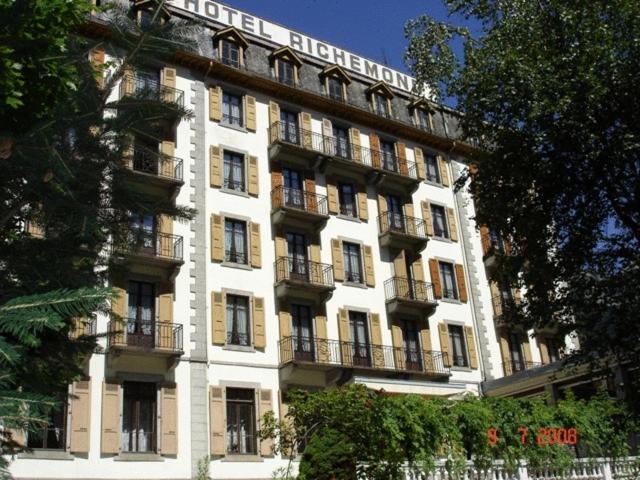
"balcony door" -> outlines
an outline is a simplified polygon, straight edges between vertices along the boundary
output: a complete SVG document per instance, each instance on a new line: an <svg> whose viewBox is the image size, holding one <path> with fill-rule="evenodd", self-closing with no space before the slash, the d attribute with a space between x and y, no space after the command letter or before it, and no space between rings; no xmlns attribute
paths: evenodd
<svg viewBox="0 0 640 480"><path fill-rule="evenodd" d="M371 354L369 340L367 314L360 312L349 311L349 318L350 332L352 344L352 357L354 366L371 366Z"/></svg>
<svg viewBox="0 0 640 480"><path fill-rule="evenodd" d="M522 349L522 344L520 335L511 332L508 336L508 344L511 362L511 374L525 369L525 365L524 360Z"/></svg>
<svg viewBox="0 0 640 480"><path fill-rule="evenodd" d="M122 452L154 452L156 448L156 434L155 430L156 420L156 387L155 383L139 382L124 382L123 387L122 436Z"/></svg>
<svg viewBox="0 0 640 480"><path fill-rule="evenodd" d="M158 175L159 171L159 167L158 142L141 137L136 137L134 142L133 159L133 169L140 172Z"/></svg>
<svg viewBox="0 0 640 480"><path fill-rule="evenodd" d="M297 145L299 143L298 128L298 118L297 114L290 111L284 110L280 110L280 139L287 142L292 143Z"/></svg>
<svg viewBox="0 0 640 480"><path fill-rule="evenodd" d="M130 220L130 232L131 236L130 240L131 244L129 249L141 255L155 256L156 250L156 221L154 215L133 215Z"/></svg>
<svg viewBox="0 0 640 480"><path fill-rule="evenodd" d="M128 317L126 325L127 341L127 345L148 348L154 348L155 288L154 284L146 282L130 281L128 288Z"/></svg>
<svg viewBox="0 0 640 480"><path fill-rule="evenodd" d="M294 232L287 232L286 235L288 258L289 258L289 274L290 278L304 281L308 281L308 267L307 244L305 235Z"/></svg>
<svg viewBox="0 0 640 480"><path fill-rule="evenodd" d="M293 337L294 357L296 360L309 361L314 361L314 347L313 326L311 310L307 305L297 305L293 304L291 308L292 327Z"/></svg>
<svg viewBox="0 0 640 480"><path fill-rule="evenodd" d="M403 338L403 342L405 365L405 370L420 371L422 368L422 358L419 339L419 334L416 322L411 320L402 320L401 325Z"/></svg>
<svg viewBox="0 0 640 480"><path fill-rule="evenodd" d="M335 155L340 157L350 159L350 153L349 134L347 129L334 125L333 126L333 133L335 144Z"/></svg>
<svg viewBox="0 0 640 480"><path fill-rule="evenodd" d="M389 228L393 230L404 231L403 203L399 196L387 194L386 197L387 208L388 212L388 216Z"/></svg>
<svg viewBox="0 0 640 480"><path fill-rule="evenodd" d="M283 171L284 193L285 199L285 206L292 207L299 209L304 209L303 175L300 171L288 168L284 168Z"/></svg>

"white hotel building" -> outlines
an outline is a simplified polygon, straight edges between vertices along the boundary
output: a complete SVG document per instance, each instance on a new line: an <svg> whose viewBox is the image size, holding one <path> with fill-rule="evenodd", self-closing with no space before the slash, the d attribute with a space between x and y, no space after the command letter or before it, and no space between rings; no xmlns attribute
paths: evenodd
<svg viewBox="0 0 640 480"><path fill-rule="evenodd" d="M195 477L198 462L207 457L212 479L267 479L285 461L272 454L270 443L255 437L260 416L270 409L281 417L286 411L287 391L293 388L320 389L358 382L376 390L452 398L483 393L481 384L555 359L555 347L502 331L498 320L510 294L489 283L485 265L504 250L498 237L475 227L473 202L464 190L455 193L453 187L474 148L460 138L456 113L412 94L409 76L281 26L212 1L180 0L168 3L167 18L195 18L206 23L199 39L199 53L180 52L172 65L152 65L127 77L112 94L135 96L139 87L157 88L160 99L186 105L194 118L166 126L161 143L138 138L129 162L131 186L198 210L195 220L183 223L164 218L140 218L138 226L152 240L117 252L124 268L113 273L111 283L123 293L112 309L127 322L121 329L108 317L97 318L96 332L119 331L100 340L100 349L86 362L86 378L71 385L68 408L53 418L50 430L24 440L35 450L14 460L11 470L17 479L187 479ZM98 15L88 21L87 31L102 35L107 27ZM527 394L543 391L547 382L527 383ZM93 52L95 61L112 60L114 52ZM143 17L146 1L133 4ZM502 384L501 394L514 393Z"/></svg>

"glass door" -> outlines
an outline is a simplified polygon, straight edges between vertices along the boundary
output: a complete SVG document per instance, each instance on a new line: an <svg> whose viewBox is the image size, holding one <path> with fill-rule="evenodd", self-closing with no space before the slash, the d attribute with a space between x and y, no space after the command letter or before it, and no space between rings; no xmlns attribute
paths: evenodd
<svg viewBox="0 0 640 480"><path fill-rule="evenodd" d="M124 382L123 387L123 391L122 442L122 450L125 452L151 452L155 451L156 400L156 385L152 383L132 382Z"/></svg>
<svg viewBox="0 0 640 480"><path fill-rule="evenodd" d="M154 330L155 308L155 287L152 283L131 281L128 288L128 317L126 325L127 340L127 345L148 348L154 348Z"/></svg>
<svg viewBox="0 0 640 480"><path fill-rule="evenodd" d="M387 208L388 212L389 226L390 229L399 231L404 232L404 221L403 210L402 208L403 204L399 197L394 195L386 195Z"/></svg>
<svg viewBox="0 0 640 480"><path fill-rule="evenodd" d="M371 366L371 357L368 339L368 329L367 314L360 312L349 312L350 331L353 348L352 347L353 357L353 365L358 366Z"/></svg>
<svg viewBox="0 0 640 480"><path fill-rule="evenodd" d="M512 373L514 373L525 369L524 359L523 357L521 345L521 339L519 335L511 332L508 336L508 342L509 350L511 361L511 365Z"/></svg>
<svg viewBox="0 0 640 480"><path fill-rule="evenodd" d="M297 144L299 143L298 130L298 125L297 114L285 110L281 110L280 115L280 139L290 143Z"/></svg>
<svg viewBox="0 0 640 480"><path fill-rule="evenodd" d="M294 353L295 360L314 361L314 345L312 319L310 308L304 305L291 305L291 312L293 333Z"/></svg>
<svg viewBox="0 0 640 480"><path fill-rule="evenodd" d="M422 370L422 357L420 347L418 329L415 321L408 320L404 320L401 324L403 339L404 356L406 364L405 365L406 370L418 371Z"/></svg>
<svg viewBox="0 0 640 480"><path fill-rule="evenodd" d="M289 262L289 272L290 278L299 280L308 281L307 249L305 235L293 232L287 232L286 235L287 247Z"/></svg>
<svg viewBox="0 0 640 480"><path fill-rule="evenodd" d="M151 215L133 215L131 219L130 227L131 237L130 241L132 242L131 251L144 255L151 256L155 256L156 252L156 226L155 217Z"/></svg>
<svg viewBox="0 0 640 480"><path fill-rule="evenodd" d="M285 199L285 205L291 207L299 209L304 209L303 177L300 171L287 168L283 168L283 176Z"/></svg>

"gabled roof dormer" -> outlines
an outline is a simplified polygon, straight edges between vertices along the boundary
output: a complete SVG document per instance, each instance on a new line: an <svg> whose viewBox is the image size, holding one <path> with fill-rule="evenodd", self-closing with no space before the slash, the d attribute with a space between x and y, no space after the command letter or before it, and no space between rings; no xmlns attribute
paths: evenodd
<svg viewBox="0 0 640 480"><path fill-rule="evenodd" d="M156 3L152 0L133 0L131 8L135 18L139 24L142 24L145 19L144 16L153 14L153 12L156 7ZM169 21L172 13L168 10L164 4L160 8L160 22L163 24Z"/></svg>
<svg viewBox="0 0 640 480"><path fill-rule="evenodd" d="M379 81L367 89L366 92L369 98L370 106L373 112L378 115L382 116L386 118L391 118L391 100L394 96L393 92L385 82Z"/></svg>
<svg viewBox="0 0 640 480"><path fill-rule="evenodd" d="M321 71L319 75L322 82L327 96L335 100L342 101L346 101L348 91L347 86L352 82L350 77L343 68L336 64L328 65Z"/></svg>
<svg viewBox="0 0 640 480"><path fill-rule="evenodd" d="M272 52L269 58L271 63L272 71L272 76L282 83L292 86L297 85L299 80L299 70L303 63L299 56L295 52L294 50L287 46L283 46Z"/></svg>
<svg viewBox="0 0 640 480"><path fill-rule="evenodd" d="M332 77L338 78L343 81L347 85L351 83L351 78L342 67L337 64L332 64L326 66L320 73L321 78Z"/></svg>
<svg viewBox="0 0 640 480"><path fill-rule="evenodd" d="M213 36L214 46L218 53L218 57L224 64L238 68L244 66L244 58L246 50L249 46L249 43L241 32L234 27L227 27L216 32Z"/></svg>
<svg viewBox="0 0 640 480"><path fill-rule="evenodd" d="M227 40L231 41L235 43L240 47L245 49L249 47L249 43L241 32L234 27L230 26L220 30L216 32L213 36L214 40Z"/></svg>
<svg viewBox="0 0 640 480"><path fill-rule="evenodd" d="M378 81L378 82L370 86L366 91L368 95L372 95L375 93L379 94L385 97L390 100L394 97L394 95L389 86L383 81Z"/></svg>

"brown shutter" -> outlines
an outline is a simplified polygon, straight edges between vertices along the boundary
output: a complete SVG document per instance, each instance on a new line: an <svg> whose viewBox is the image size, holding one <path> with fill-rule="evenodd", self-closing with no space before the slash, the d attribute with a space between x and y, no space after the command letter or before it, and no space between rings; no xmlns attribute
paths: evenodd
<svg viewBox="0 0 640 480"><path fill-rule="evenodd" d="M329 155L334 155L335 153L332 124L330 120L326 118L323 118L322 122L323 148L324 152Z"/></svg>
<svg viewBox="0 0 640 480"><path fill-rule="evenodd" d="M212 308L211 306L212 318L212 343L215 345L225 345L226 341L226 325L225 318L224 295L222 292L214 292L211 293L211 300Z"/></svg>
<svg viewBox="0 0 640 480"><path fill-rule="evenodd" d="M440 346L441 350L444 355L444 363L445 367L451 367L451 361L449 349L449 339L448 328L445 323L442 322L438 324L438 330L440 342Z"/></svg>
<svg viewBox="0 0 640 480"><path fill-rule="evenodd" d="M382 193L378 193L377 199L378 207L378 211L379 215L382 215L387 212L387 205L386 198Z"/></svg>
<svg viewBox="0 0 640 480"><path fill-rule="evenodd" d="M269 389L261 389L259 392L260 403L259 405L260 419L258 423L258 428L261 426L262 420L263 415L270 411L273 411L272 400L272 391ZM274 456L273 445L273 439L269 438L265 439L260 439L260 455L264 457L267 456Z"/></svg>
<svg viewBox="0 0 640 480"><path fill-rule="evenodd" d="M252 314L253 322L253 335L254 347L258 349L264 349L266 346L265 317L264 298L258 297L253 297L253 310Z"/></svg>
<svg viewBox="0 0 640 480"><path fill-rule="evenodd" d="M210 187L221 187L222 183L221 150L219 146L210 145Z"/></svg>
<svg viewBox="0 0 640 480"><path fill-rule="evenodd" d="M210 389L210 399L209 403L210 413L210 454L213 456L225 456L225 437L226 423L224 403L224 392L222 387L216 387L212 386Z"/></svg>
<svg viewBox="0 0 640 480"><path fill-rule="evenodd" d="M330 214L338 214L339 210L337 186L333 177L327 177L326 182L328 202L328 210Z"/></svg>
<svg viewBox="0 0 640 480"><path fill-rule="evenodd" d="M341 345L342 365L351 365L353 360L352 355L352 350L349 345L351 341L350 332L348 311L345 309L338 309L338 316L339 338Z"/></svg>
<svg viewBox="0 0 640 480"><path fill-rule="evenodd" d="M344 281L344 268L343 261L342 242L338 239L331 239L331 244L332 256L334 275L334 280L339 281Z"/></svg>
<svg viewBox="0 0 640 480"><path fill-rule="evenodd" d="M494 315L494 317L500 317L503 313L502 305L498 283L494 281L490 281L490 287L491 297Z"/></svg>
<svg viewBox="0 0 640 480"><path fill-rule="evenodd" d="M421 149L415 146L414 152L416 167L416 173L418 179L422 180L426 179L426 173L423 153Z"/></svg>
<svg viewBox="0 0 640 480"><path fill-rule="evenodd" d="M327 318L324 309L320 312L316 313L315 318L315 335L318 359L320 363L329 363L329 349L327 339Z"/></svg>
<svg viewBox="0 0 640 480"><path fill-rule="evenodd" d="M255 268L261 268L261 248L260 229L260 225L257 223L250 222L250 231L251 239L250 237L251 249L251 266Z"/></svg>
<svg viewBox="0 0 640 480"><path fill-rule="evenodd" d="M220 215L213 214L211 218L211 253L212 261L222 262L224 258L224 246L223 242L224 238L223 231L223 217Z"/></svg>
<svg viewBox="0 0 640 480"><path fill-rule="evenodd" d="M256 130L256 101L255 97L247 95L245 97L246 123L247 130L255 132Z"/></svg>
<svg viewBox="0 0 640 480"><path fill-rule="evenodd" d="M450 239L457 242L458 240L457 223L455 217L455 213L453 208L447 208L447 217L449 229Z"/></svg>
<svg viewBox="0 0 640 480"><path fill-rule="evenodd" d="M546 339L541 337L537 337L536 340L539 348L541 359L542 364L546 364L550 363L550 359Z"/></svg>
<svg viewBox="0 0 640 480"><path fill-rule="evenodd" d="M397 155L400 174L406 176L409 174L407 161L406 154L406 145L402 142L396 142L395 145L396 153Z"/></svg>
<svg viewBox="0 0 640 480"><path fill-rule="evenodd" d="M362 162L362 154L360 136L360 131L355 128L349 128L349 135L352 153L352 159L357 162Z"/></svg>
<svg viewBox="0 0 640 480"><path fill-rule="evenodd" d="M468 299L466 286L466 282L464 274L464 270L463 265L459 264L455 264L455 272L458 290L459 296L459 300L462 302L467 302Z"/></svg>
<svg viewBox="0 0 640 480"><path fill-rule="evenodd" d="M259 181L258 158L255 156L248 156L248 191L249 195L256 196L256 198L259 194Z"/></svg>
<svg viewBox="0 0 640 480"><path fill-rule="evenodd" d="M105 58L105 51L102 49L93 49L91 52L91 63L92 67L95 71L96 81L99 87L102 87L103 83L104 68Z"/></svg>
<svg viewBox="0 0 640 480"><path fill-rule="evenodd" d="M103 383L102 402L101 450L101 452L106 454L119 453L120 449L120 427L121 423L120 396L120 384L115 381L105 379Z"/></svg>
<svg viewBox="0 0 640 480"><path fill-rule="evenodd" d="M407 218L405 220L406 227L409 234L414 235L417 233L416 230L417 225L416 224L413 205L411 202L405 202L404 205L404 213Z"/></svg>
<svg viewBox="0 0 640 480"><path fill-rule="evenodd" d="M434 230L433 221L431 213L431 207L430 203L426 201L422 201L421 206L423 219L425 222L426 231L427 235L432 236L434 235Z"/></svg>
<svg viewBox="0 0 640 480"><path fill-rule="evenodd" d="M160 429L161 435L159 451L164 455L177 455L178 451L178 442L177 433L178 429L177 418L178 411L177 398L177 388L175 383L161 385L161 408Z"/></svg>
<svg viewBox="0 0 640 480"><path fill-rule="evenodd" d="M210 120L217 122L221 120L222 114L222 108L221 104L222 92L220 87L209 87L209 108Z"/></svg>
<svg viewBox="0 0 640 480"><path fill-rule="evenodd" d="M269 121L270 143L272 143L280 138L280 127L279 129L280 121L280 107L276 102L270 101L269 104Z"/></svg>
<svg viewBox="0 0 640 480"><path fill-rule="evenodd" d="M478 369L478 361L476 345L473 329L471 326L464 326L464 330L465 338L467 349L469 356L469 362L470 368L474 369Z"/></svg>
<svg viewBox="0 0 640 480"><path fill-rule="evenodd" d="M304 186L306 201L306 206L309 212L317 212L318 210L317 199L315 195L316 191L315 184L315 175L313 170L306 170L305 173Z"/></svg>
<svg viewBox="0 0 640 480"><path fill-rule="evenodd" d="M491 248L491 243L489 229L486 225L482 225L480 228L480 232L483 254L485 257L489 252Z"/></svg>
<svg viewBox="0 0 640 480"><path fill-rule="evenodd" d="M429 266L431 281L433 288L435 298L442 298L442 291L440 278L439 271L439 265L437 259L429 259Z"/></svg>
<svg viewBox="0 0 640 480"><path fill-rule="evenodd" d="M499 338L500 347L503 366L503 372L506 376L507 372L511 373L511 367L510 369L511 360L508 339L506 332L501 332Z"/></svg>
<svg viewBox="0 0 640 480"><path fill-rule="evenodd" d="M372 254L372 247L365 245L363 248L364 266L366 278L366 285L371 287L375 287L374 264Z"/></svg>
<svg viewBox="0 0 640 480"><path fill-rule="evenodd" d="M370 313L371 335L371 340L373 352L373 363L374 367L383 368L385 367L385 363L384 352L382 344L382 335L381 330L380 315L376 313Z"/></svg>
<svg viewBox="0 0 640 480"><path fill-rule="evenodd" d="M446 163L445 159L441 156L437 156L439 166L441 182L443 186L449 186L450 184L447 161Z"/></svg>
<svg viewBox="0 0 640 480"><path fill-rule="evenodd" d="M70 446L69 451L73 453L88 453L90 440L90 411L91 401L90 388L91 384L90 379L72 382L72 394L69 400L71 425L70 426Z"/></svg>
<svg viewBox="0 0 640 480"><path fill-rule="evenodd" d="M423 351L428 352L432 351L432 349L430 329L426 326L420 330L421 343L422 345L421 346Z"/></svg>
<svg viewBox="0 0 640 480"><path fill-rule="evenodd" d="M379 137L373 133L369 133L369 140L371 155L372 166L377 169L381 168L380 144Z"/></svg>
<svg viewBox="0 0 640 480"><path fill-rule="evenodd" d="M393 261L394 267L394 276L397 277L407 279L407 270L406 265L405 250L400 250L396 255Z"/></svg>
<svg viewBox="0 0 640 480"><path fill-rule="evenodd" d="M301 117L302 133L301 131L302 139L302 146L307 149L313 149L312 134L311 115L307 112L301 112L300 117Z"/></svg>
<svg viewBox="0 0 640 480"><path fill-rule="evenodd" d="M167 67L164 67L161 72L161 81L162 85L169 88L162 90L162 100L165 102L176 102L175 94L176 95L175 87L176 89L176 69Z"/></svg>
<svg viewBox="0 0 640 480"><path fill-rule="evenodd" d="M393 350L393 354L395 365L396 370L404 370L406 367L403 336L401 327L397 324L393 323L391 327Z"/></svg>
<svg viewBox="0 0 640 480"><path fill-rule="evenodd" d="M368 201L366 185L359 185L355 184L358 206L358 211L359 217L361 221L368 221Z"/></svg>

